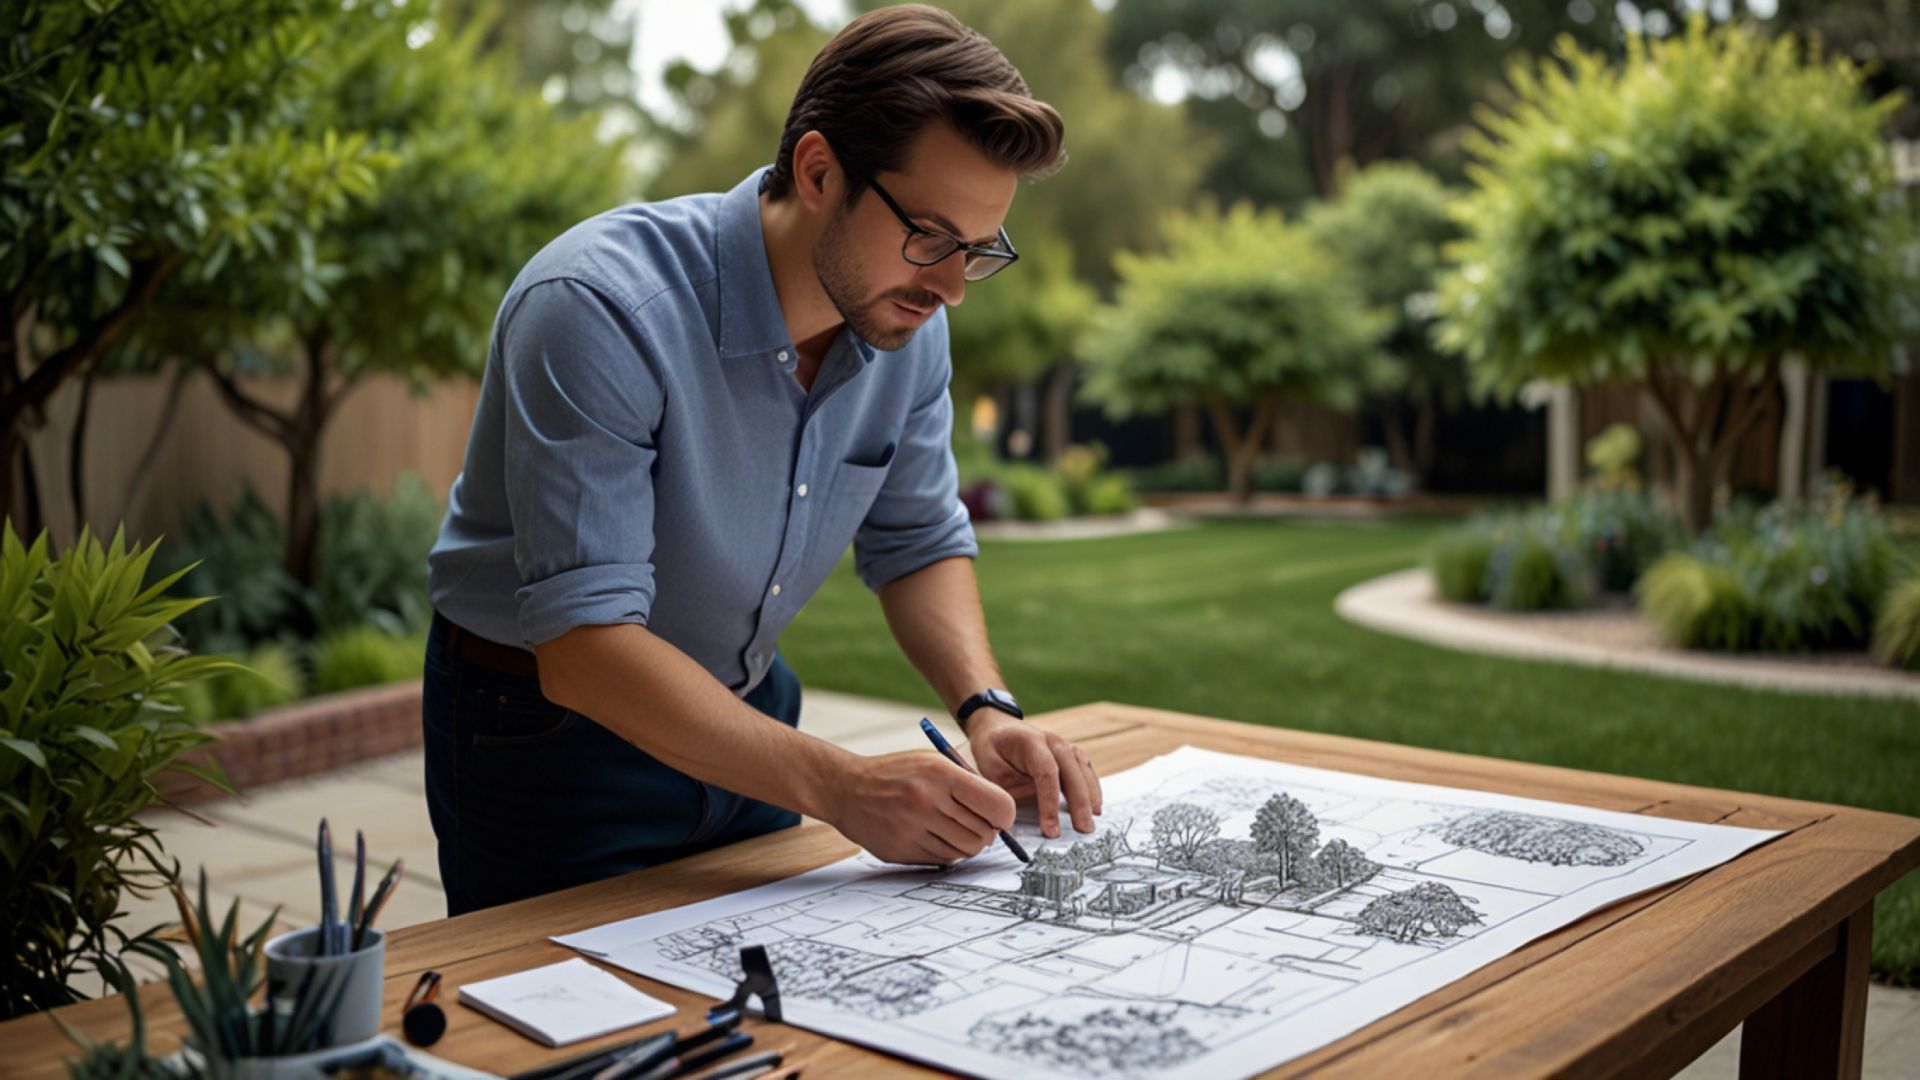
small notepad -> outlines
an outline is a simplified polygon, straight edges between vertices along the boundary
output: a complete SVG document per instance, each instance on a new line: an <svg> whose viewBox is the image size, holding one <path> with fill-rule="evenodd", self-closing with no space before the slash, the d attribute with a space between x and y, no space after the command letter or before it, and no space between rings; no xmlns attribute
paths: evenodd
<svg viewBox="0 0 1920 1080"><path fill-rule="evenodd" d="M577 957L564 962L462 986L459 991L459 1001L549 1046L562 1046L670 1016L676 1008L629 986L625 981Z"/></svg>

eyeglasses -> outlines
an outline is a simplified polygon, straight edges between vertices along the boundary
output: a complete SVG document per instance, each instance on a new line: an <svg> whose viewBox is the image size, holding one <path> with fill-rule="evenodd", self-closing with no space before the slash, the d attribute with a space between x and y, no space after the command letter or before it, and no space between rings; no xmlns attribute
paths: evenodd
<svg viewBox="0 0 1920 1080"><path fill-rule="evenodd" d="M945 234L926 229L915 222L876 180L869 176L868 183L909 232L902 246L902 256L906 261L919 266L933 266L960 252L965 252L963 275L968 282L982 281L1012 264L1018 257L1004 228L998 230L998 247L983 247L971 245Z"/></svg>

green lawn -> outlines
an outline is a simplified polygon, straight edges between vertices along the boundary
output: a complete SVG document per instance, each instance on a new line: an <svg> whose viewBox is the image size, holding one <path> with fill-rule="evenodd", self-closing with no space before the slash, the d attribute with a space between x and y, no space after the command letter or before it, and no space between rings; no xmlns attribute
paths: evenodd
<svg viewBox="0 0 1920 1080"><path fill-rule="evenodd" d="M1416 563L1438 523L1405 521L1377 524L1236 522L1116 539L1064 542L983 542L978 567L993 640L1011 688L1035 711L1109 699L1259 723L1586 769L1874 808L1920 817L1920 707L1908 703L1781 694L1450 652L1360 629L1334 615L1332 600L1347 585ZM782 640L783 652L809 686L939 706L888 636L877 605L847 564L842 565ZM1903 984L1920 978L1920 874L1913 874L1880 898L1872 959L1877 973Z"/></svg>

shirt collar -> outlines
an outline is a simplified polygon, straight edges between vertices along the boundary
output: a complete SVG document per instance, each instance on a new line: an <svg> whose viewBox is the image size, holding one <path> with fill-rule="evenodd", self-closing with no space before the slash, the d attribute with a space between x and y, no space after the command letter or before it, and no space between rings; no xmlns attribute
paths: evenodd
<svg viewBox="0 0 1920 1080"><path fill-rule="evenodd" d="M759 193L771 166L755 170L722 197L718 218L717 264L718 284L718 352L723 356L760 355L793 348L772 278L759 211ZM873 347L849 328L840 339L852 343L856 355L863 364L874 359Z"/></svg>

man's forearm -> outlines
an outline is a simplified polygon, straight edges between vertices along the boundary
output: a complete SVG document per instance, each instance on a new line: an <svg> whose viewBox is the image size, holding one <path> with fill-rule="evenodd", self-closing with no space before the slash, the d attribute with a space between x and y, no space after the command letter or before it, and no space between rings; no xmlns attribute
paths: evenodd
<svg viewBox="0 0 1920 1080"><path fill-rule="evenodd" d="M689 656L639 625L582 626L536 649L543 693L557 704L591 718L674 769L734 792L819 818L830 818L834 784L854 765L848 752L766 716L741 700Z"/></svg>
<svg viewBox="0 0 1920 1080"><path fill-rule="evenodd" d="M968 697L985 688L1004 685L991 652L972 559L954 556L931 564L883 586L877 593L890 629L901 650L939 696L950 714Z"/></svg>

